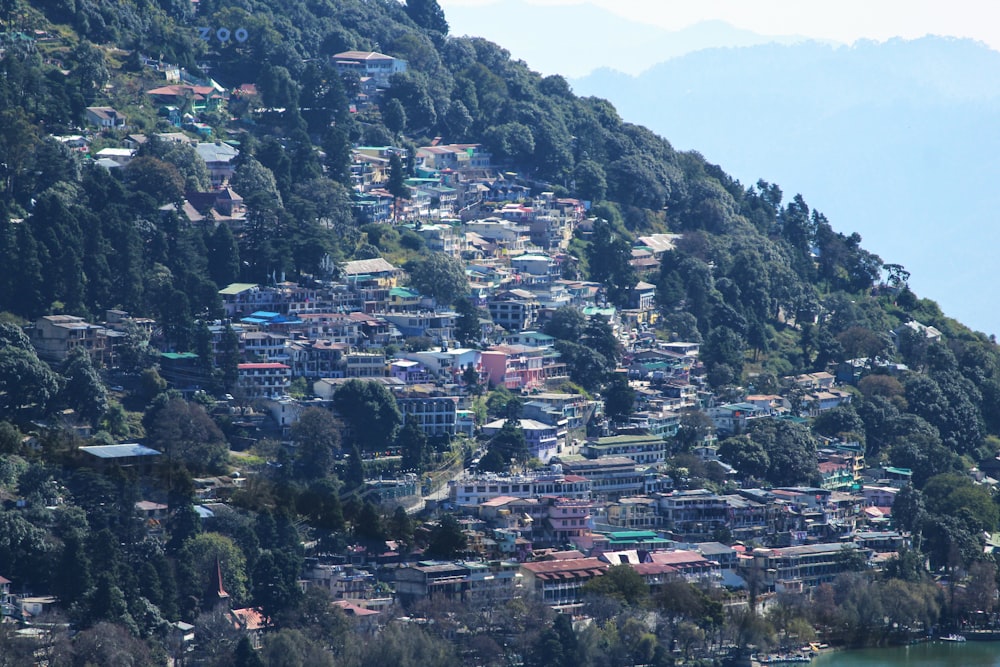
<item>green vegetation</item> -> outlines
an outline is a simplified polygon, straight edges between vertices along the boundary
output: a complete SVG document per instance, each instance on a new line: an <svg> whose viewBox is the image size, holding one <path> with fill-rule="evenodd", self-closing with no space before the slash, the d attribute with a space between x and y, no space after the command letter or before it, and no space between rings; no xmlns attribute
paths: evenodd
<svg viewBox="0 0 1000 667"><path fill-rule="evenodd" d="M53 41L5 44L0 68L0 490L25 506L0 510L0 572L24 590L51 590L80 634L53 639L51 664L163 664L172 620L198 619L202 665L254 661L209 596L216 561L233 602L260 607L276 624L260 655L291 664L401 665L496 664L507 658L542 665L672 664L704 647L799 646L817 630L843 642L888 642L902 628L961 622L995 607L996 564L983 550L983 533L998 528L997 498L958 472L995 458L1000 434L1000 354L994 341L957 323L908 288L906 270L862 248L859 235L840 233L799 194L787 201L776 183L741 184L694 152L681 152L646 129L623 121L606 100L576 97L561 76L541 76L485 39L452 36L435 0L289 0L285 2L201 0L196 18L188 2L165 0L76 3L16 0L2 5L5 34L43 29ZM294 449L258 443L246 462L267 466L243 484L223 484L231 505L203 520L194 512L195 476L230 473L230 445L240 436L237 415L210 414L211 400L167 392L146 332L134 328L122 334L120 369L135 385L112 395L87 355L73 354L58 368L43 362L17 325L54 312L100 318L109 308L156 320L165 349L198 352L215 390L235 392L238 339L225 330L215 372L207 323L223 315L218 289L231 281L266 282L334 277L344 260L385 256L406 262L415 288L460 312L459 335L463 344L481 344L480 311L463 296L463 265L429 251L414 230L358 224L351 205L350 146L398 144L411 151L435 138L483 144L500 167L530 187L591 200L592 225L576 231L564 271L602 284L600 299L626 308L640 278L655 285L660 310L657 338L700 342L708 383L722 396L778 390L778 377L841 368L858 386L851 406L826 413L808 426L792 421L761 421L720 444L719 455L744 479L785 486L816 482L816 435L860 441L869 464L911 468L913 483L898 494L893 514L915 537L915 552L904 552L881 573L851 572L819 588L811 600L783 596L765 616L751 606L727 612L713 591L674 581L650 597L625 565L588 585L594 624L581 630L530 600L426 612L427 626L393 624L375 640L359 640L323 594L297 588L307 542L333 553L351 541L383 549L386 538L427 546L429 556L460 557L469 546L454 516L420 532L398 510L385 517L365 488L366 471L380 466L426 472L434 465L433 448L382 384L351 380L332 399L347 428L342 442L328 412L307 410L290 434ZM135 127L155 132L177 129L152 112L144 91L159 84L140 53L198 72L200 62L229 89L253 82L258 96L202 116L214 135L240 144L233 187L244 196L248 216L242 230L185 221L176 208L187 189L207 187L209 176L189 149L149 140L129 166L115 173L93 165L45 133L68 134L83 124L86 106L105 103L126 111ZM546 325L576 387L605 393L608 415L627 422L636 393L612 374L623 358L621 344L606 319L565 307ZM98 430L97 443L139 436L166 455L148 477L121 470L96 473L78 450L83 438L56 425L59 411L70 408ZM349 111L359 81L338 76L329 56L348 49L377 49L408 61L408 71L394 75L376 110ZM499 471L528 460L518 398L501 388L476 401L476 411L507 418L479 467ZM709 431L705 423L685 414L671 465L719 487L728 482L719 465L701 467L690 453ZM639 235L679 233L654 272L638 273L629 260ZM392 154L387 185L399 210L414 166ZM147 491L168 499L168 517L153 525L135 509ZM196 25L245 28L248 39L216 43L198 40ZM0 628L0 655L24 662L16 638ZM794 414L810 414L803 390L789 387ZM948 578L946 598L923 563ZM941 338L904 326L913 320L937 329ZM402 462L368 462L396 448ZM91 149L123 139L110 130Z"/></svg>

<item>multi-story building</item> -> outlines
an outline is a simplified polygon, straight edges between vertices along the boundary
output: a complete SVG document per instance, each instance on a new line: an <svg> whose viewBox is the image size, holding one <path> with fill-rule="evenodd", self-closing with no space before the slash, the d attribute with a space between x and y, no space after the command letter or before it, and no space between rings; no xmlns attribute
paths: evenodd
<svg viewBox="0 0 1000 667"><path fill-rule="evenodd" d="M103 129L125 129L127 125L127 120L126 116L112 107L92 106L94 107L87 107L85 111L86 121Z"/></svg>
<svg viewBox="0 0 1000 667"><path fill-rule="evenodd" d="M171 387L188 392L208 387L212 379L208 368L202 363L197 354L189 352L177 353L166 352L159 355L159 373Z"/></svg>
<svg viewBox="0 0 1000 667"><path fill-rule="evenodd" d="M428 598L442 598L460 601L503 602L511 599L520 588L521 576L518 563L505 561L484 563L480 562L459 562L447 563L427 561L397 570L394 579L397 598L406 603Z"/></svg>
<svg viewBox="0 0 1000 667"><path fill-rule="evenodd" d="M521 565L521 571L526 589L535 592L546 604L558 608L573 608L582 602L581 590L585 584L594 578L603 575L610 566L597 558L576 558L574 559L545 561L525 563Z"/></svg>
<svg viewBox="0 0 1000 667"><path fill-rule="evenodd" d="M244 363L238 365L239 378L238 383L249 399L260 398L275 398L285 395L290 381L291 370L289 366L281 363L266 362L264 363Z"/></svg>
<svg viewBox="0 0 1000 667"><path fill-rule="evenodd" d="M359 344L362 338L361 333L361 323L346 313L325 313L315 312L298 314L298 318L302 322L293 326L289 329L292 334L309 340L324 340L333 343L342 343L353 346Z"/></svg>
<svg viewBox="0 0 1000 667"><path fill-rule="evenodd" d="M196 144L195 149L199 156L205 161L213 187L221 187L229 182L235 172L235 159L239 156L239 151L231 145L220 142L211 143L206 142Z"/></svg>
<svg viewBox="0 0 1000 667"><path fill-rule="evenodd" d="M427 169L442 170L450 169L454 171L476 169L489 169L491 162L492 155L484 150L480 144L440 144L432 146L421 147L417 149L417 158Z"/></svg>
<svg viewBox="0 0 1000 667"><path fill-rule="evenodd" d="M490 244L495 249L494 256L500 256L518 255L525 252L530 243L530 229L526 226L496 218L488 218L480 220L465 222L465 229L467 233L473 233Z"/></svg>
<svg viewBox="0 0 1000 667"><path fill-rule="evenodd" d="M831 582L849 567L848 560L843 555L859 548L855 543L832 542L772 549L759 548L752 551L753 558L741 563L743 577L757 576L767 588L775 591L804 592L821 584ZM867 558L868 550L863 551Z"/></svg>
<svg viewBox="0 0 1000 667"><path fill-rule="evenodd" d="M286 346L288 339L285 335L267 332L246 332L241 336L242 350L246 358L262 361L285 363L289 361L290 356Z"/></svg>
<svg viewBox="0 0 1000 667"><path fill-rule="evenodd" d="M407 384L417 384L431 382L433 377L422 363L409 359L394 359L388 362L388 372L389 376L397 379Z"/></svg>
<svg viewBox="0 0 1000 667"><path fill-rule="evenodd" d="M458 257L467 247L464 237L454 226L443 222L439 224L424 224L415 230L424 240L426 247L433 252L440 252L453 257Z"/></svg>
<svg viewBox="0 0 1000 667"><path fill-rule="evenodd" d="M749 403L742 402L708 408L706 413L712 421L715 428L720 434L727 434L744 431L751 420L773 416L774 412L770 409L763 409Z"/></svg>
<svg viewBox="0 0 1000 667"><path fill-rule="evenodd" d="M883 507L892 507L899 489L891 486L866 485L862 488L862 492L866 506Z"/></svg>
<svg viewBox="0 0 1000 667"><path fill-rule="evenodd" d="M510 265L515 274L516 278L520 280L522 284L541 285L546 285L559 278L561 269L559 263L550 256L539 253L527 253L510 258Z"/></svg>
<svg viewBox="0 0 1000 667"><path fill-rule="evenodd" d="M335 343L328 340L289 341L287 349L293 376L300 376L308 378L332 378L345 377L345 363L344 358L351 347L345 343Z"/></svg>
<svg viewBox="0 0 1000 667"><path fill-rule="evenodd" d="M629 418L629 428L638 429L651 434L660 439L671 437L677 434L680 424L680 414L674 410L664 409L649 409L634 412Z"/></svg>
<svg viewBox="0 0 1000 667"><path fill-rule="evenodd" d="M161 452L136 443L127 443L125 444L84 446L79 448L87 464L104 471L114 468L131 469L142 475L151 474L155 464L160 461Z"/></svg>
<svg viewBox="0 0 1000 667"><path fill-rule="evenodd" d="M389 290L397 285L401 271L383 258L373 258L375 259L356 260L345 262L342 267L343 280L351 291L355 292L365 305L365 312L383 307L388 301Z"/></svg>
<svg viewBox="0 0 1000 667"><path fill-rule="evenodd" d="M525 330L517 330L519 331L510 332L503 336L502 343L508 345L521 345L545 349L552 348L556 342L555 338L546 334L537 331Z"/></svg>
<svg viewBox="0 0 1000 667"><path fill-rule="evenodd" d="M531 457L539 459L543 463L548 463L551 458L557 454L561 444L559 437L559 431L558 427L530 419L523 418L518 421L523 434ZM493 436L501 430L506 422L505 420L497 420L483 425L483 433L487 436Z"/></svg>
<svg viewBox="0 0 1000 667"><path fill-rule="evenodd" d="M509 389L530 389L539 387L544 383L542 351L536 348L531 348L524 346L495 346L481 353L481 364L486 381L492 386L503 386Z"/></svg>
<svg viewBox="0 0 1000 667"><path fill-rule="evenodd" d="M391 344L397 344L403 341L402 334L391 324L383 318L371 314L359 312L351 312L350 317L361 325L362 339L359 347L366 349L374 348L379 349Z"/></svg>
<svg viewBox="0 0 1000 667"><path fill-rule="evenodd" d="M668 442L658 435L619 435L599 438L587 441L581 449L581 454L588 459L598 459L609 456L622 456L627 457L636 463L652 465L664 462L666 457Z"/></svg>
<svg viewBox="0 0 1000 667"><path fill-rule="evenodd" d="M396 287L389 290L389 297L388 306L391 312L411 312L419 310L423 297L417 292L408 288L400 287Z"/></svg>
<svg viewBox="0 0 1000 667"><path fill-rule="evenodd" d="M615 502L609 504L606 508L606 520L609 525L631 530L638 529L650 529L658 527L660 523L656 500L649 497L639 496L641 497L624 497Z"/></svg>
<svg viewBox="0 0 1000 667"><path fill-rule="evenodd" d="M32 344L41 359L51 362L60 362L65 360L75 348L81 348L86 350L95 363L103 364L111 361L111 348L108 331L105 327L89 323L80 317L69 315L48 315L38 319L28 333Z"/></svg>
<svg viewBox="0 0 1000 667"><path fill-rule="evenodd" d="M261 300L261 286L251 283L233 283L219 291L227 317L231 317L252 312L259 309Z"/></svg>
<svg viewBox="0 0 1000 667"><path fill-rule="evenodd" d="M387 374L386 360L384 354L374 353L370 353L353 352L345 355L345 377L350 378L362 378L385 377Z"/></svg>
<svg viewBox="0 0 1000 667"><path fill-rule="evenodd" d="M454 330L457 313L426 311L424 312L392 313L380 314L384 319L395 326L406 337L427 337L439 343L444 343L454 340Z"/></svg>
<svg viewBox="0 0 1000 667"><path fill-rule="evenodd" d="M466 368L470 365L475 369L479 369L481 365L480 351L470 348L451 348L445 349L438 348L417 352L405 352L400 354L401 357L417 362L423 366L429 374L449 382L457 382Z"/></svg>
<svg viewBox="0 0 1000 667"><path fill-rule="evenodd" d="M769 535L773 535L777 528L779 512L781 508L773 503L766 502L741 495L722 495L727 505L727 521L726 525L733 539L745 541L764 538ZM703 534L702 539L711 537Z"/></svg>
<svg viewBox="0 0 1000 667"><path fill-rule="evenodd" d="M580 476L553 471L520 475L465 475L456 480L449 482L449 497L451 502L460 507L476 507L488 500L501 496L508 496L514 498L536 498L548 495L578 500L590 500L592 484L589 480Z"/></svg>
<svg viewBox="0 0 1000 667"><path fill-rule="evenodd" d="M594 460L565 457L560 459L563 468L567 473L581 476L591 481L593 494L597 498L612 501L624 496L633 496L668 490L673 486L670 479L659 474L654 468L638 465L630 458L618 456L609 456Z"/></svg>
<svg viewBox="0 0 1000 667"><path fill-rule="evenodd" d="M541 248L551 250L565 250L568 246L577 221L572 217L560 215L550 210L540 213L528 222L531 240L533 244Z"/></svg>
<svg viewBox="0 0 1000 667"><path fill-rule="evenodd" d="M8 579L0 575L0 619L7 616L12 616L14 612L13 601L13 597L10 590L10 586L12 582Z"/></svg>
<svg viewBox="0 0 1000 667"><path fill-rule="evenodd" d="M543 526L543 536L539 536L537 528L532 533L536 546L547 544L558 547L568 544L572 544L579 548L589 549L592 543L591 531L593 527L592 513L594 506L592 502L585 500L573 500L551 497L543 497L540 504L546 511Z"/></svg>
<svg viewBox="0 0 1000 667"><path fill-rule="evenodd" d="M360 78L370 77L378 88L388 88L392 74L407 72L407 61L372 51L358 51L354 50L337 53L332 56L333 65L341 77L347 74L355 75Z"/></svg>
<svg viewBox="0 0 1000 667"><path fill-rule="evenodd" d="M375 578L373 574L364 570L354 568L350 566L318 564L305 571L305 580L311 585L318 586L327 590L333 599L364 600L374 597L376 588Z"/></svg>
<svg viewBox="0 0 1000 667"><path fill-rule="evenodd" d="M374 189L364 193L354 192L352 198L352 208L360 223L377 223L389 221L392 217L392 213L394 198L387 191Z"/></svg>
<svg viewBox="0 0 1000 667"><path fill-rule="evenodd" d="M589 402L580 394L553 392L542 392L537 394L532 394L529 402L539 403L547 406L561 415L566 421L565 428L570 431L584 427L593 411L594 404Z"/></svg>
<svg viewBox="0 0 1000 667"><path fill-rule="evenodd" d="M405 421L414 421L427 436L452 436L456 435L458 397L449 395L435 395L436 391L431 387L424 385L400 390L396 395L396 401Z"/></svg>
<svg viewBox="0 0 1000 667"><path fill-rule="evenodd" d="M539 303L534 294L526 289L512 289L499 292L489 299L487 306L494 324L501 326L508 331L516 332L530 328L535 322L539 308Z"/></svg>
<svg viewBox="0 0 1000 667"><path fill-rule="evenodd" d="M711 536L714 532L727 527L729 505L726 499L706 489L696 489L692 490L679 490L659 497L658 502L664 528L676 537L687 540L694 540Z"/></svg>
<svg viewBox="0 0 1000 667"><path fill-rule="evenodd" d="M809 416L815 416L825 411L851 403L852 393L837 389L831 389L823 391L817 391L809 393L802 397L803 404Z"/></svg>
<svg viewBox="0 0 1000 667"><path fill-rule="evenodd" d="M692 583L710 581L715 581L721 578L720 566L718 562L706 558L698 551L674 549L663 551L656 551L649 553L647 562L669 566L675 569L677 575Z"/></svg>

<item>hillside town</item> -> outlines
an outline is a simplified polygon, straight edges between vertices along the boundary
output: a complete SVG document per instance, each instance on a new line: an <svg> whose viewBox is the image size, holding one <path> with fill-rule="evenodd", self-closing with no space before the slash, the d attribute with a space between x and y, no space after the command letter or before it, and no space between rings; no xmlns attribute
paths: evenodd
<svg viewBox="0 0 1000 667"><path fill-rule="evenodd" d="M758 285L764 259L737 245L718 263L706 231L722 213L708 205L682 212L705 226L674 224L666 200L620 207L610 200L605 174L563 170L561 181L517 166L518 123L507 123L504 138L451 144L444 133L404 132L416 121L388 91L408 81L409 61L372 50L348 49L321 58L342 81L350 120L384 142L349 141L339 180L329 174L344 136L326 134L319 149L301 126L266 144L252 135L285 122L300 100L279 105L280 75L223 87L207 63L200 74L137 51L116 55L136 73L131 107L87 106L79 131L44 136L89 173L87 197L133 197L147 287L143 313L116 295L75 307L60 294L40 295L20 312L0 320L0 347L18 358L0 366L0 534L0 554L0 623L43 665L61 634L115 622L145 641L155 636L167 664L249 664L289 628L348 627L326 650L366 663L343 647L343 636L386 637L401 627L440 633L474 664L544 665L545 634L517 644L535 608L556 631L616 633L621 608L640 610L620 630L653 636L647 653L614 664L686 664L734 657L746 664L767 648L805 660L827 642L851 643L861 625L895 642L930 636L945 617L952 627L996 625L996 584L972 562L993 552L1000 459L981 418L961 419L957 395L993 396L949 377L973 367L987 385L989 364L948 344L972 337L941 326L943 314L916 301L904 270L860 249L859 238L835 236L798 198L782 210L780 190L762 181L747 194L782 244L796 212L818 231L795 247L797 266L761 251L776 277ZM893 576L951 606L896 604L911 616L882 615L843 622L835 615L797 627L781 614L883 576ZM57 221L73 196L51 194L9 225L19 240L36 221ZM809 276L827 292L791 293L773 265ZM522 613L518 632L497 621L500 609ZM893 315L869 318L847 293ZM35 50L56 37L40 30L24 39ZM201 275L185 274L179 257L197 259ZM314 168L311 181L295 176L299 162ZM461 609L487 610L473 621Z"/></svg>
<svg viewBox="0 0 1000 667"><path fill-rule="evenodd" d="M751 580L755 596L807 591L856 566L855 557L876 570L908 543L910 536L893 522L892 506L912 471L889 466L868 468L859 443L826 437L816 451L814 486L746 486L749 475L720 460L718 442L762 419L801 424L852 400L853 366L780 379L772 393L743 389L713 392L706 381L699 342L660 339L655 326L661 313L654 285L641 279L628 287L628 308L609 304L602 284L564 277L573 272L569 240L594 230L588 202L542 192L535 196L512 175L499 173L480 144L430 144L410 155L399 146L355 147L351 158L356 212L366 222L387 223L463 266L474 327L464 342L455 334L464 316L416 289L403 269L382 258L345 261L333 271L338 278L306 282L232 283L219 291L226 318L207 322L212 356L174 351L161 323L112 310L100 323L69 315L43 315L27 331L40 359L60 363L80 347L122 384L136 380L120 370L129 330L139 328L159 353L159 373L169 386L189 398L212 388L212 373L222 367L227 330L238 337L238 379L211 408L238 414L249 439L272 438L287 442L303 409L333 410L333 393L350 379L380 384L389 390L404 418L445 451L459 441L466 450L467 462L444 478L410 472L365 481L387 514L398 505L413 513L427 508L457 512L467 546L457 561L435 561L390 543L310 556L300 585L325 587L342 607L367 627L378 627L378 614L389 605L433 598L505 600L531 592L559 611L580 612L585 584L617 564L632 567L653 591L674 578L747 592ZM571 382L573 371L544 330L561 308L606 325L620 354L614 371L634 397L623 413L610 417L605 402ZM243 197L228 185L239 150L225 143L200 142L186 133L166 133L159 140L189 142L208 168L215 190L188 193L180 210L188 224L226 225L238 234L244 225ZM505 472L477 472L479 458L510 418L483 421L474 404L483 393L500 387L520 399L521 414L513 419L528 448L527 462ZM164 454L138 442L81 447L94 467L146 468ZM652 275L680 235L655 234L638 238L628 260L638 276ZM18 584L2 578L4 614L27 621L57 600L49 595L20 595ZM206 480L198 495L202 517L225 506L227 494L244 482L237 457L232 479ZM147 92L173 114L169 98L191 93L206 105L221 103L223 90L176 84ZM401 202L385 189L392 155L414 163L409 196ZM158 531L168 507L154 498L135 503L150 531ZM112 170L127 165L136 148L98 150L96 163ZM127 128L127 119L110 108L91 108L88 117L101 127ZM266 620L252 610L233 610L234 620L253 632L266 630ZM336 55L345 68L382 61L380 53ZM147 137L127 134L124 145L141 145ZM678 432L695 439L681 450ZM941 334L930 327L920 327L929 339ZM84 149L81 137L62 138ZM179 633L193 629L179 621Z"/></svg>

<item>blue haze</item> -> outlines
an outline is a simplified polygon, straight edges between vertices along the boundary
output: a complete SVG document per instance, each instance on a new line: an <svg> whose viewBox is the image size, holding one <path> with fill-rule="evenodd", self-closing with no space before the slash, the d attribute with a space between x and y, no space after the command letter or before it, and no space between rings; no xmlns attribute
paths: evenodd
<svg viewBox="0 0 1000 667"><path fill-rule="evenodd" d="M649 126L681 149L697 151L748 186L760 178L780 184L788 199L800 191L809 205L824 212L838 231L861 233L866 248L880 255L884 261L904 264L912 273L911 285L918 294L939 300L946 313L981 331L1000 333L1000 303L994 270L1000 231L1000 54L970 40L929 37L911 41L867 42L837 47L813 42L704 50L658 64L636 78L605 69L571 82L576 93L609 98L625 119Z"/></svg>

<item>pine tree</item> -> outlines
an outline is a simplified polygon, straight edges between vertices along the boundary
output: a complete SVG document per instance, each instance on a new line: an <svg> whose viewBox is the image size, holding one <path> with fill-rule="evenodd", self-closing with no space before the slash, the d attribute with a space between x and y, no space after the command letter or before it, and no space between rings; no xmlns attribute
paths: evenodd
<svg viewBox="0 0 1000 667"><path fill-rule="evenodd" d="M223 332L220 348L221 352L220 366L222 386L225 391L231 391L236 385L238 380L239 374L238 366L240 361L239 338L235 331L228 322Z"/></svg>
<svg viewBox="0 0 1000 667"><path fill-rule="evenodd" d="M238 279L239 275L240 262L238 245L228 225L224 223L217 226L207 243L208 251L207 261L209 274L218 287L222 288Z"/></svg>
<svg viewBox="0 0 1000 667"><path fill-rule="evenodd" d="M389 178L386 187L387 191L394 197L394 217L398 217L399 200L404 199L409 199L410 195L409 187L405 183L406 176L404 166L400 157L397 153L393 152L390 157L390 163Z"/></svg>
<svg viewBox="0 0 1000 667"><path fill-rule="evenodd" d="M427 30L437 32L443 35L448 35L449 27L443 11L436 0L407 0L405 9L407 14L418 26Z"/></svg>

